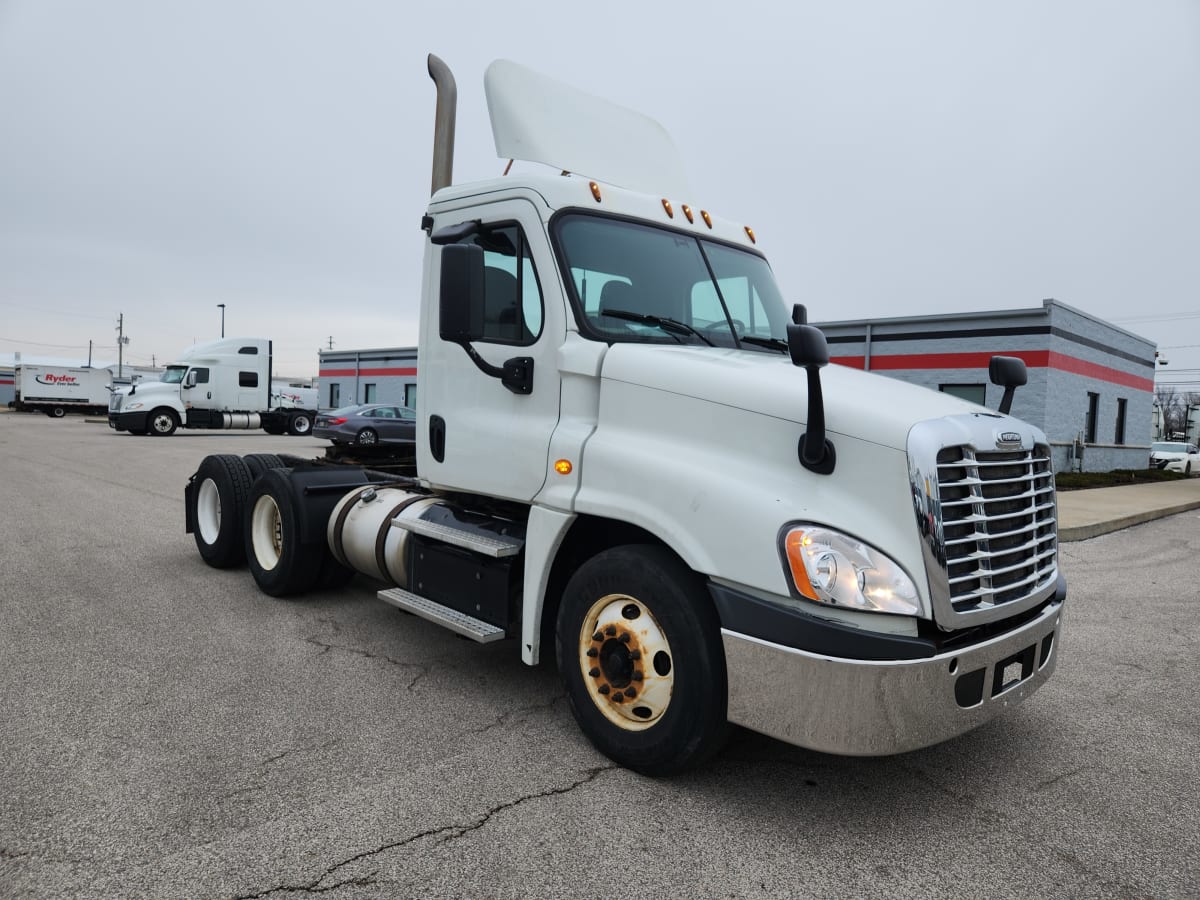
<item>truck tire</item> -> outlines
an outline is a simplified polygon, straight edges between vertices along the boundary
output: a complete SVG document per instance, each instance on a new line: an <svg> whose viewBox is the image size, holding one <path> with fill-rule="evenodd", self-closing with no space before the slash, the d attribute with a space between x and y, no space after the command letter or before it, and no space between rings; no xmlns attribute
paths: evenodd
<svg viewBox="0 0 1200 900"><path fill-rule="evenodd" d="M304 436L309 434L312 429L312 418L308 413L300 412L292 415L288 423L288 430L291 435L298 436Z"/></svg>
<svg viewBox="0 0 1200 900"><path fill-rule="evenodd" d="M582 565L569 580L559 610L556 634L557 661L576 722L598 750L621 765L647 775L669 775L698 765L719 749L728 731L726 675L719 621L702 580L669 551L652 545L632 545L605 550Z"/></svg>
<svg viewBox="0 0 1200 900"><path fill-rule="evenodd" d="M374 446L378 444L379 440L377 432L371 428L364 428L356 434L355 443L364 446Z"/></svg>
<svg viewBox="0 0 1200 900"><path fill-rule="evenodd" d="M169 408L161 407L153 410L147 418L147 424L149 433L155 436L171 436L179 426L179 420L177 414Z"/></svg>
<svg viewBox="0 0 1200 900"><path fill-rule="evenodd" d="M284 597L297 594L307 588L316 586L328 548L323 541L311 546L302 545L299 539L301 511L297 508L286 469L266 469L252 485L245 507L244 536L245 554L251 573L260 589L271 596Z"/></svg>
<svg viewBox="0 0 1200 900"><path fill-rule="evenodd" d="M250 473L252 482L267 470L285 467L285 463L275 454L264 453L246 454L242 459Z"/></svg>
<svg viewBox="0 0 1200 900"><path fill-rule="evenodd" d="M203 560L214 568L228 568L242 563L245 559L243 536L243 511L252 481L251 473L243 460L235 454L209 455L203 460L193 478L197 484L195 490L188 492L187 498L190 505L189 518L194 524L193 533L198 550Z"/></svg>
<svg viewBox="0 0 1200 900"><path fill-rule="evenodd" d="M47 415L53 418L61 418L65 416L66 411L64 407L60 406L53 406L47 410Z"/></svg>

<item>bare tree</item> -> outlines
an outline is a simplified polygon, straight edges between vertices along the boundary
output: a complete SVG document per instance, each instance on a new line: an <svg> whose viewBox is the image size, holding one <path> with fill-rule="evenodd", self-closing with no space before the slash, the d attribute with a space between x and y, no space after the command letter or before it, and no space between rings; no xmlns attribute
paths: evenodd
<svg viewBox="0 0 1200 900"><path fill-rule="evenodd" d="M1184 430L1180 426L1184 413L1180 397L1175 387L1168 385L1155 385L1155 402L1159 408L1162 419L1162 430L1165 437L1169 437L1172 433Z"/></svg>

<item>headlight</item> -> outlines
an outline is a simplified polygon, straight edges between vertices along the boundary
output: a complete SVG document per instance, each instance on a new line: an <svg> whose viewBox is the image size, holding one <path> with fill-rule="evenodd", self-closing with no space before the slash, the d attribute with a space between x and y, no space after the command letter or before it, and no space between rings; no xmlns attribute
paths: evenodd
<svg viewBox="0 0 1200 900"><path fill-rule="evenodd" d="M139 402L134 402L125 406L122 411L133 411L142 408L143 403Z"/></svg>
<svg viewBox="0 0 1200 900"><path fill-rule="evenodd" d="M880 551L845 534L816 525L796 525L788 528L783 537L783 550L787 567L797 591L803 596L818 603L858 610L910 615L919 614L920 608L916 586L900 566Z"/></svg>

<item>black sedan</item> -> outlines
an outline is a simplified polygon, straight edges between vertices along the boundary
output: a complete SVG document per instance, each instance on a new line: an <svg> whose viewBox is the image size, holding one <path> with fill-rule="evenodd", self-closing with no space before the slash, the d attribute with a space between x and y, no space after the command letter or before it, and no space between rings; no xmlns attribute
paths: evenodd
<svg viewBox="0 0 1200 900"><path fill-rule="evenodd" d="M372 404L362 404L320 413L315 419L312 432L314 437L327 439L336 444L354 444L368 446L383 444L412 444L415 440L416 415L414 410L403 406Z"/></svg>

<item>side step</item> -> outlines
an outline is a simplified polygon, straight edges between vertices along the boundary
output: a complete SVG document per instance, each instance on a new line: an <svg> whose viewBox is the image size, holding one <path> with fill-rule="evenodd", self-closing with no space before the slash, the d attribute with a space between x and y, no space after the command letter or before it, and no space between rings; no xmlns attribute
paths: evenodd
<svg viewBox="0 0 1200 900"><path fill-rule="evenodd" d="M505 631L485 622L400 588L392 588L379 591L377 597L383 601L448 629L460 635L480 643L491 643L505 638Z"/></svg>
<svg viewBox="0 0 1200 900"><path fill-rule="evenodd" d="M503 558L518 555L524 543L523 539L492 535L486 535L420 519L395 518L391 522L392 526L448 544L470 550L495 558Z"/></svg>

